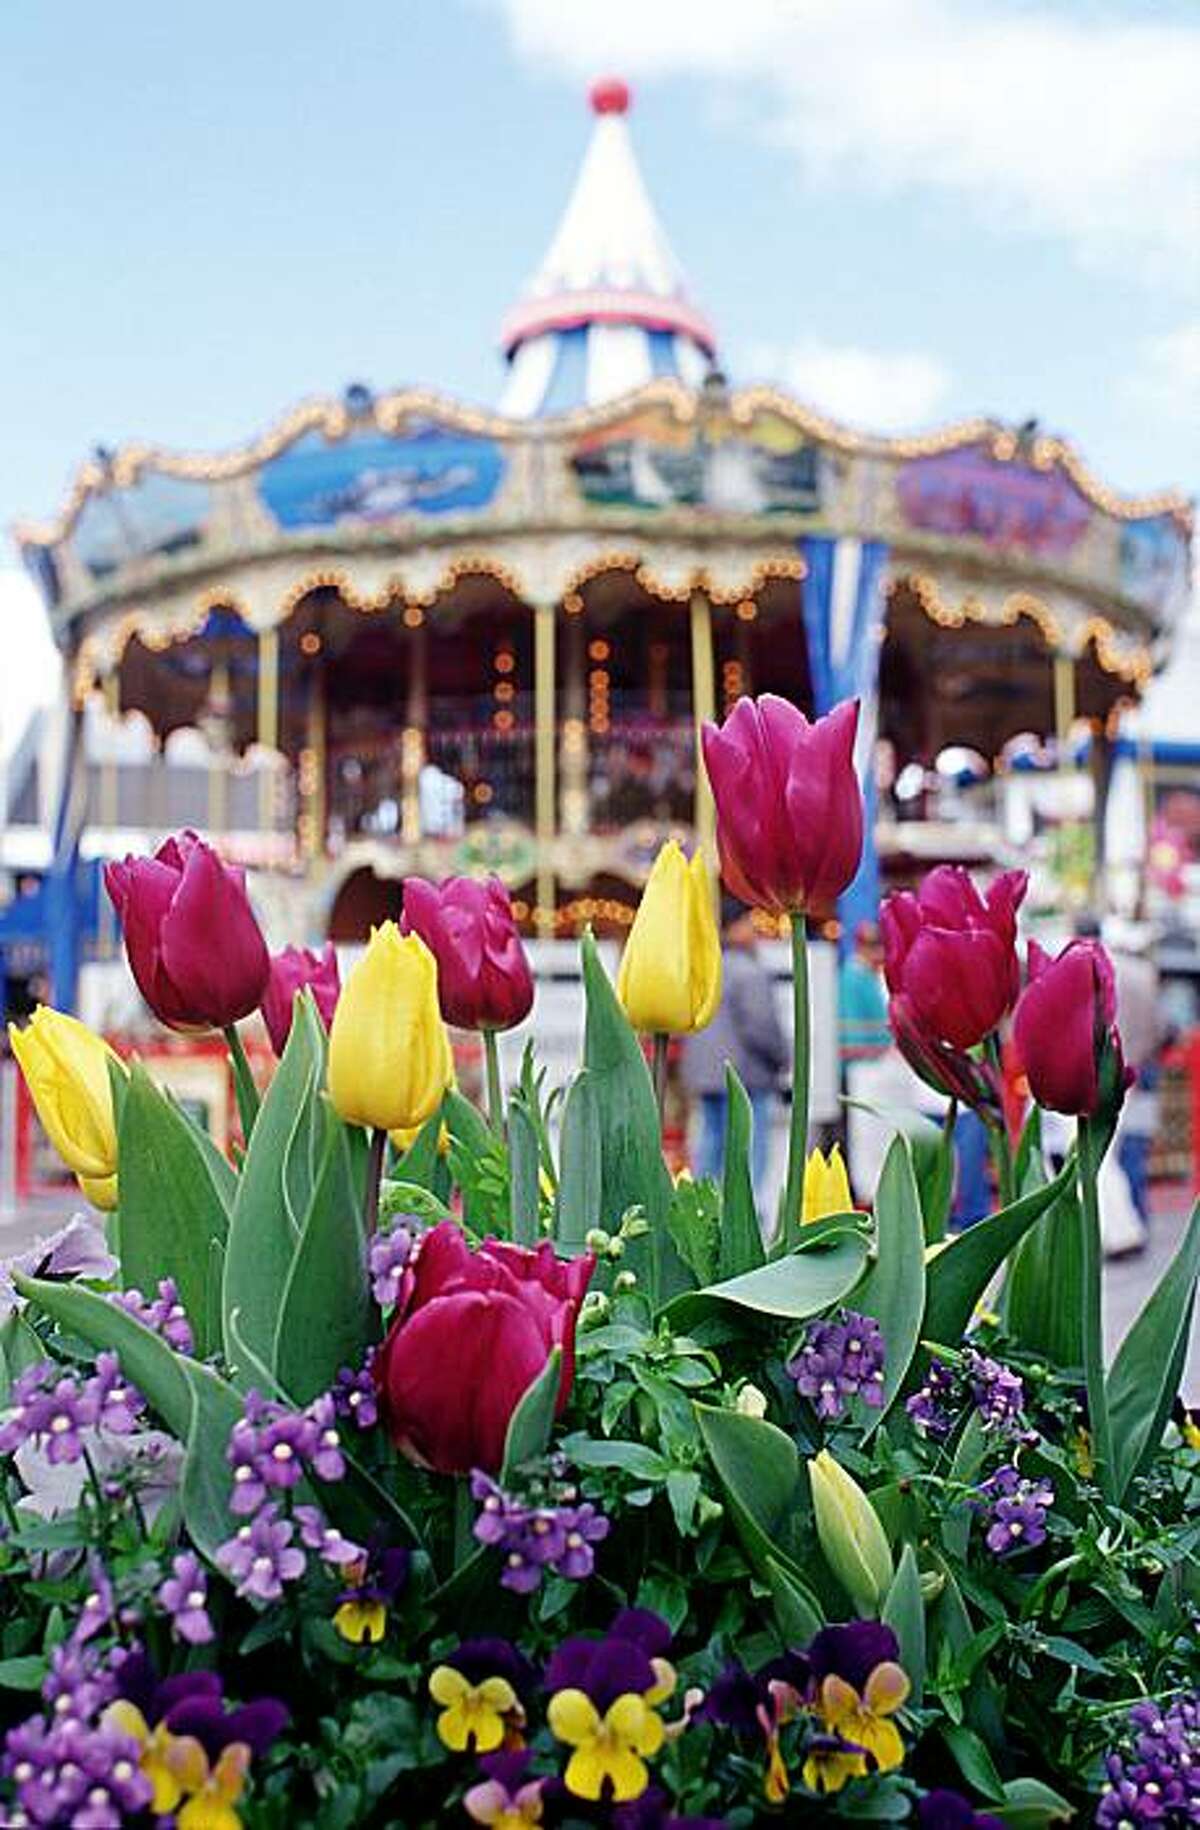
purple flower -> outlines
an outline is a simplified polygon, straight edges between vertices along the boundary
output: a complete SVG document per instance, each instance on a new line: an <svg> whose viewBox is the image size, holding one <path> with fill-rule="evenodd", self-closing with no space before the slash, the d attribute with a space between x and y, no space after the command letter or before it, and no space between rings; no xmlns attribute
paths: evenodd
<svg viewBox="0 0 1200 1830"><path fill-rule="evenodd" d="M1150 1700L1132 1707L1129 1716L1131 1746L1119 1753L1110 1753L1105 1760L1106 1782L1094 1822L1108 1830L1124 1830L1124 1826L1155 1822L1171 1826L1200 1822L1200 1692L1192 1691L1164 1706Z"/></svg>
<svg viewBox="0 0 1200 1830"><path fill-rule="evenodd" d="M968 1348L964 1355L964 1366L972 1398L985 1429L996 1433L1019 1434L1019 1421L1024 1402L1024 1387L1020 1377L997 1361Z"/></svg>
<svg viewBox="0 0 1200 1830"><path fill-rule="evenodd" d="M92 1554L88 1560L88 1574L92 1585L82 1604L79 1618L67 1643L73 1650L83 1646L112 1621L115 1611L113 1587L102 1562L98 1556Z"/></svg>
<svg viewBox="0 0 1200 1830"><path fill-rule="evenodd" d="M379 1233L371 1240L368 1253L368 1266L375 1301L382 1310L394 1310L400 1299L404 1273L412 1257L415 1241L416 1217L403 1217L393 1223L388 1231Z"/></svg>
<svg viewBox="0 0 1200 1830"><path fill-rule="evenodd" d="M156 1298L149 1300L136 1288L112 1294L111 1300L157 1334L178 1353L190 1356L194 1351L193 1334L174 1279L169 1277L158 1281Z"/></svg>
<svg viewBox="0 0 1200 1830"><path fill-rule="evenodd" d="M363 1560L368 1555L364 1549L343 1536L336 1526L330 1525L317 1506L300 1505L295 1508L294 1518L300 1529L301 1541L305 1547L316 1552L324 1562L336 1568L342 1568Z"/></svg>
<svg viewBox="0 0 1200 1830"><path fill-rule="evenodd" d="M1046 1479L1026 1479L1013 1464L1005 1464L980 1485L980 1493L990 1504L985 1542L996 1555L1006 1555L1041 1544L1046 1538L1045 1521L1047 1508L1053 1504L1055 1496L1052 1484Z"/></svg>
<svg viewBox="0 0 1200 1830"><path fill-rule="evenodd" d="M284 1410L265 1425L257 1439L254 1466L267 1486L276 1490L289 1490L298 1484L303 1475L303 1461L311 1454L315 1444L315 1431L307 1418Z"/></svg>
<svg viewBox="0 0 1200 1830"><path fill-rule="evenodd" d="M847 1400L858 1396L873 1409L882 1406L885 1352L884 1338L875 1318L843 1309L836 1317L810 1324L799 1348L786 1367L800 1394L810 1400L822 1420L834 1420L843 1414Z"/></svg>
<svg viewBox="0 0 1200 1830"><path fill-rule="evenodd" d="M346 1470L346 1463L342 1452L340 1435L336 1425L336 1404L332 1393L324 1393L311 1403L304 1415L311 1431L311 1445L307 1452L312 1471L324 1482L331 1483L343 1480Z"/></svg>
<svg viewBox="0 0 1200 1830"><path fill-rule="evenodd" d="M83 1451L82 1431L96 1422L95 1399L68 1376L56 1381L51 1391L44 1396L36 1427L36 1439L43 1448L48 1461L53 1465L79 1460Z"/></svg>
<svg viewBox="0 0 1200 1830"><path fill-rule="evenodd" d="M562 1509L560 1520L565 1533L564 1549L554 1563L555 1573L571 1581L584 1580L593 1573L595 1558L593 1545L604 1540L609 1535L610 1521L589 1502L584 1502L576 1509Z"/></svg>
<svg viewBox="0 0 1200 1830"><path fill-rule="evenodd" d="M989 1813L977 1813L971 1804L958 1793L945 1789L939 1789L926 1794L918 1803L916 1819L922 1830L1004 1830L1001 1821Z"/></svg>
<svg viewBox="0 0 1200 1830"><path fill-rule="evenodd" d="M557 1483L538 1504L503 1489L488 1473L477 1469L471 1476L471 1494L481 1505L472 1532L478 1542L502 1552L501 1586L522 1594L537 1590L547 1570L573 1581L585 1580L594 1570L594 1545L608 1536L611 1522L589 1502L575 1503L576 1489Z"/></svg>
<svg viewBox="0 0 1200 1830"><path fill-rule="evenodd" d="M906 1402L906 1411L922 1435L941 1440L950 1434L963 1400L960 1386L953 1369L943 1361L935 1357L931 1360L924 1384Z"/></svg>
<svg viewBox="0 0 1200 1830"><path fill-rule="evenodd" d="M370 1367L373 1350L363 1367L357 1371L347 1368L339 1369L332 1394L337 1415L343 1419L351 1419L359 1430L373 1428L378 1419L376 1391Z"/></svg>
<svg viewBox="0 0 1200 1830"><path fill-rule="evenodd" d="M86 1388L88 1401L95 1409L97 1426L119 1435L129 1435L138 1427L144 1407L144 1398L123 1379L117 1355L112 1352L100 1352L95 1361L95 1375Z"/></svg>
<svg viewBox="0 0 1200 1830"><path fill-rule="evenodd" d="M662 1656L671 1644L668 1624L647 1610L621 1609L604 1638L574 1636L562 1642L552 1655L546 1667L543 1686L552 1694L569 1687L582 1690L603 1715L617 1698L629 1691L642 1696L660 1683Z"/></svg>
<svg viewBox="0 0 1200 1830"><path fill-rule="evenodd" d="M276 1506L272 1503L265 1506L250 1523L240 1527L234 1537L218 1548L217 1560L232 1579L240 1596L264 1602L276 1601L282 1596L284 1583L299 1579L307 1565L304 1552L291 1544L293 1527L290 1521L279 1517Z"/></svg>
<svg viewBox="0 0 1200 1830"><path fill-rule="evenodd" d="M158 1589L157 1598L160 1605L171 1618L172 1628L177 1637L192 1646L211 1642L216 1637L207 1610L207 1578L199 1559L194 1553L184 1552L174 1557L171 1574Z"/></svg>
<svg viewBox="0 0 1200 1830"><path fill-rule="evenodd" d="M15 1784L17 1804L28 1822L41 1826L71 1826L83 1830L117 1830L151 1803L152 1787L139 1770L140 1751L134 1739L108 1727L92 1725L71 1716L47 1722L35 1717L11 1730L6 1738L3 1771Z"/></svg>

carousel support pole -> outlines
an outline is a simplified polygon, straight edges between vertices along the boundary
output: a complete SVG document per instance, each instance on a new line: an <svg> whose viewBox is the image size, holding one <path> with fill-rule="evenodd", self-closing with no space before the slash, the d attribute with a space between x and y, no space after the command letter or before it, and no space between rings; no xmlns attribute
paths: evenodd
<svg viewBox="0 0 1200 1830"><path fill-rule="evenodd" d="M119 789L118 766L114 755L110 750L102 766L99 785L99 824L110 832L119 824ZM120 716L120 676L117 668L103 678L102 696L107 728L105 735L110 740L116 736L116 726Z"/></svg>
<svg viewBox="0 0 1200 1830"><path fill-rule="evenodd" d="M311 861L324 856L326 836L327 714L325 669L322 661L318 661L311 674L307 713L306 748L305 766L302 775L306 804L305 851Z"/></svg>
<svg viewBox="0 0 1200 1830"><path fill-rule="evenodd" d="M573 836L584 835L588 829L588 741L586 715L585 640L582 614L567 615L565 627L564 710L560 748L560 764L562 772L561 820L564 832Z"/></svg>
<svg viewBox="0 0 1200 1830"><path fill-rule="evenodd" d="M539 938L552 938L555 924L555 876L552 852L555 834L556 763L555 674L555 603L537 603L534 613L535 789L536 885L536 919Z"/></svg>
<svg viewBox="0 0 1200 1830"><path fill-rule="evenodd" d="M228 766L230 699L230 675L227 663L223 660L214 662L211 673L209 699L211 718L209 726L208 803L208 828L213 835L223 835L228 829Z"/></svg>
<svg viewBox="0 0 1200 1830"><path fill-rule="evenodd" d="M425 760L425 733L428 721L428 641L424 618L419 609L412 607L404 614L411 635L405 729L402 734L401 765L401 835L405 844L414 845L421 839L420 776ZM408 620L414 613L422 619L418 622Z"/></svg>
<svg viewBox="0 0 1200 1830"><path fill-rule="evenodd" d="M692 700L696 747L695 823L697 842L704 851L716 879L716 826L715 803L703 761L701 734L703 723L716 720L716 702L711 607L707 594L698 588L692 591L690 602L690 619L692 678Z"/></svg>
<svg viewBox="0 0 1200 1830"><path fill-rule="evenodd" d="M259 631L258 646L257 740L262 749L275 753L279 746L279 638L277 628ZM259 776L259 832L268 836L274 828L275 782L274 766L264 767Z"/></svg>
<svg viewBox="0 0 1200 1830"><path fill-rule="evenodd" d="M1056 651L1053 658L1055 732L1058 748L1060 770L1068 767L1067 758L1072 727L1076 716L1075 663L1073 655L1062 651Z"/></svg>

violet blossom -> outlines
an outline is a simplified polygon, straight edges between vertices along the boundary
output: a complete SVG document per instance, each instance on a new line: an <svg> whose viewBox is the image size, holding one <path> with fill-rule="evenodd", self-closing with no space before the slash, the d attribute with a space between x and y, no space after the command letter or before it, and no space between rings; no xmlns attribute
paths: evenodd
<svg viewBox="0 0 1200 1830"><path fill-rule="evenodd" d="M160 1337L179 1354L190 1355L194 1352L194 1339L186 1311L181 1303L176 1281L168 1276L158 1281L156 1298L147 1299L139 1289L133 1288L111 1294L111 1300Z"/></svg>
<svg viewBox="0 0 1200 1830"><path fill-rule="evenodd" d="M300 1505L295 1508L294 1519L300 1529L301 1541L305 1547L317 1553L324 1562L335 1568L340 1569L361 1561L366 1557L367 1553L363 1548L344 1537L338 1528L330 1524L317 1506Z"/></svg>
<svg viewBox="0 0 1200 1830"><path fill-rule="evenodd" d="M1094 1822L1105 1830L1119 1830L1153 1821L1168 1830L1200 1821L1200 1692L1192 1691L1162 1706L1151 1699L1133 1706L1128 1716L1133 1742L1126 1751L1109 1753L1105 1762L1106 1780Z"/></svg>
<svg viewBox="0 0 1200 1830"><path fill-rule="evenodd" d="M352 1421L361 1432L374 1427L378 1420L378 1405L375 1385L371 1370L375 1349L370 1349L362 1367L356 1371L348 1367L339 1368L332 1392L336 1414L344 1420Z"/></svg>
<svg viewBox="0 0 1200 1830"><path fill-rule="evenodd" d="M387 1231L377 1233L370 1243L368 1251L368 1267L375 1301L383 1311L394 1309L399 1301L405 1272L411 1261L416 1243L416 1218L405 1216L393 1223Z"/></svg>
<svg viewBox="0 0 1200 1830"><path fill-rule="evenodd" d="M832 1318L811 1323L798 1350L786 1366L801 1395L811 1400L820 1419L832 1421L843 1415L848 1400L858 1396L869 1406L878 1410L883 1400L885 1346L882 1333L875 1318L843 1309Z"/></svg>
<svg viewBox="0 0 1200 1830"><path fill-rule="evenodd" d="M207 1577L199 1558L192 1552L182 1552L173 1559L171 1574L157 1590L157 1601L171 1619L172 1630L177 1638L192 1646L210 1643L216 1636L207 1611Z"/></svg>
<svg viewBox="0 0 1200 1830"><path fill-rule="evenodd" d="M993 1553L1003 1556L1041 1544L1046 1538L1046 1510L1055 1502L1054 1486L1045 1478L1030 1479L1022 1476L1013 1464L1005 1464L980 1485L980 1493L988 1503L985 1542Z"/></svg>
<svg viewBox="0 0 1200 1830"><path fill-rule="evenodd" d="M280 1517L276 1505L271 1503L263 1507L252 1521L240 1527L232 1538L218 1548L217 1561L234 1582L238 1596L264 1602L280 1600L285 1583L300 1579L307 1565L304 1551L292 1545L293 1529L291 1521Z"/></svg>
<svg viewBox="0 0 1200 1830"><path fill-rule="evenodd" d="M522 1594L537 1590L548 1571L571 1581L583 1581L594 1572L595 1545L607 1538L611 1523L592 1503L578 1500L575 1490L567 1485L548 1489L546 1495L530 1501L507 1490L482 1470L475 1470L471 1477L471 1494L481 1505L472 1532L478 1542L501 1551L503 1563L500 1585Z"/></svg>

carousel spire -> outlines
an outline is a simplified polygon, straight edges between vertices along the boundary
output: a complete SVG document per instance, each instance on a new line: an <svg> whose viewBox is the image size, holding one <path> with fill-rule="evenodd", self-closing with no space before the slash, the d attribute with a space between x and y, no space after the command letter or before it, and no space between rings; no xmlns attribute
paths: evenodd
<svg viewBox="0 0 1200 1830"><path fill-rule="evenodd" d="M501 341L510 369L500 410L514 417L539 417L614 398L658 376L672 375L695 387L701 382L715 354L715 336L706 319L688 299L683 273L658 219L635 158L627 124L632 92L622 79L611 77L594 82L588 95L594 118L592 137L562 219L542 263L502 326Z"/></svg>

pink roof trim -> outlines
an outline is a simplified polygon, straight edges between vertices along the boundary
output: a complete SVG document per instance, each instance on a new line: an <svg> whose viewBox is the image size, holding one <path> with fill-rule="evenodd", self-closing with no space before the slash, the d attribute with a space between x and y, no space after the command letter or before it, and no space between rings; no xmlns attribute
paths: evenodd
<svg viewBox="0 0 1200 1830"><path fill-rule="evenodd" d="M680 332L692 338L711 357L716 351L715 333L704 315L684 300L663 297L647 292L591 288L522 301L508 313L501 327L501 344L506 354L524 340L546 332L574 328L590 322L634 324L649 329Z"/></svg>

